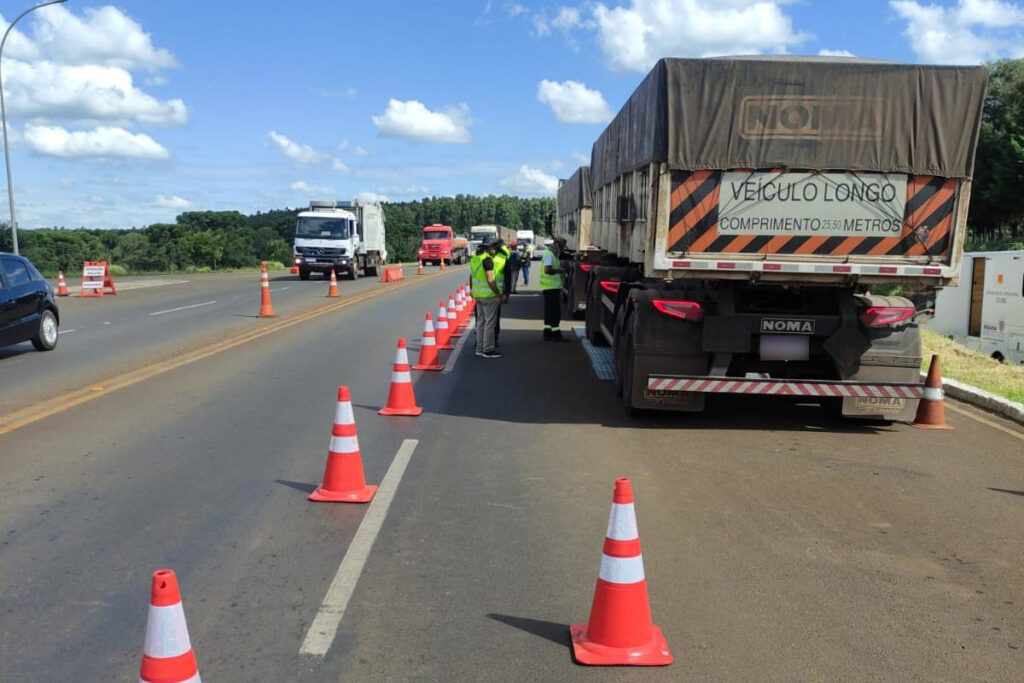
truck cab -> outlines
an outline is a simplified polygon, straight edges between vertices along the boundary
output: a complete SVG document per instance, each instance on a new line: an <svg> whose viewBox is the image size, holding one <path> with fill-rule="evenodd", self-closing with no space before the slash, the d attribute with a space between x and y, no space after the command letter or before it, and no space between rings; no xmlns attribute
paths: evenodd
<svg viewBox="0 0 1024 683"><path fill-rule="evenodd" d="M363 205L355 202L311 201L309 210L298 213L293 246L293 262L299 269L300 280L308 280L311 272L320 272L327 278L332 269L337 275L355 279L361 271L366 275L377 275L377 266L384 264L385 257L383 212L380 206L375 204Z"/></svg>
<svg viewBox="0 0 1024 683"><path fill-rule="evenodd" d="M442 261L447 265L459 260L454 253L453 244L454 233L451 226L436 223L425 227L422 231L422 240L418 255L420 261L426 264L440 265Z"/></svg>

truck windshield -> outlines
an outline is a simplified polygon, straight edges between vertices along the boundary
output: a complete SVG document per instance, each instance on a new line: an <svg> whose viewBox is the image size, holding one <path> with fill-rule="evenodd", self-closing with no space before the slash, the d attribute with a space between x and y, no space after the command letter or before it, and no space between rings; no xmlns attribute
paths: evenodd
<svg viewBox="0 0 1024 683"><path fill-rule="evenodd" d="M299 217L297 220L295 236L306 238L329 239L349 239L352 221L346 218L308 217Z"/></svg>
<svg viewBox="0 0 1024 683"><path fill-rule="evenodd" d="M423 239L428 240L440 240L449 239L450 235L445 231L425 231L423 234Z"/></svg>

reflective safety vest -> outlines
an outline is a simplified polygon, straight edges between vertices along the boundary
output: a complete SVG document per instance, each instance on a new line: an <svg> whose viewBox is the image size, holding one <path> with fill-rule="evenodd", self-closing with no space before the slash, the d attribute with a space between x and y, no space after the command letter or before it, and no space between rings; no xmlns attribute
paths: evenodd
<svg viewBox="0 0 1024 683"><path fill-rule="evenodd" d="M494 277L499 290L504 294L504 272L510 252L507 246L501 246L493 257L494 265Z"/></svg>
<svg viewBox="0 0 1024 683"><path fill-rule="evenodd" d="M471 281L471 293L473 297L479 299L483 298L494 297L495 295L486 278L486 272L483 266L483 260L489 256L486 254L479 254L474 256L470 259Z"/></svg>
<svg viewBox="0 0 1024 683"><path fill-rule="evenodd" d="M547 253L542 256L539 284L540 290L562 289L562 278L560 270L560 259L551 251L547 249ZM548 253L552 254L552 267L556 270L556 274L547 274L543 259Z"/></svg>

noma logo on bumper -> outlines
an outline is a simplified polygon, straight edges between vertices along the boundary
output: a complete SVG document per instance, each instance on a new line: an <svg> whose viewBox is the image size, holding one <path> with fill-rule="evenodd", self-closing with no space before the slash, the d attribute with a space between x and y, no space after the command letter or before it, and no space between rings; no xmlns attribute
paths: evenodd
<svg viewBox="0 0 1024 683"><path fill-rule="evenodd" d="M886 118L886 107L883 100L872 98L849 97L783 96L769 97L744 97L741 103L741 135L745 137L766 138L828 138L832 139L849 138L880 138Z"/></svg>
<svg viewBox="0 0 1024 683"><path fill-rule="evenodd" d="M815 321L804 319L766 318L761 318L761 333L801 334L810 335L815 333Z"/></svg>

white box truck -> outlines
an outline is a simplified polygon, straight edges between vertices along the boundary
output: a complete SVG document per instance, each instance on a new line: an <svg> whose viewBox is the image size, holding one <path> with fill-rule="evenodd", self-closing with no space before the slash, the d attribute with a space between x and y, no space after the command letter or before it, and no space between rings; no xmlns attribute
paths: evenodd
<svg viewBox="0 0 1024 683"><path fill-rule="evenodd" d="M940 289L935 300L935 315L927 327L939 333L951 336L961 343L1002 362L1024 365L1024 250L991 252L968 252L964 254L962 273L959 286Z"/></svg>
<svg viewBox="0 0 1024 683"><path fill-rule="evenodd" d="M311 272L320 272L327 278L332 268L337 275L355 279L358 275L377 276L379 267L386 263L385 220L383 207L378 203L361 203L357 201L311 201L309 210L298 213L293 246L293 262L299 269L300 279L308 280Z"/></svg>
<svg viewBox="0 0 1024 683"><path fill-rule="evenodd" d="M593 145L589 169L593 211L590 240L603 254L599 265L586 264L586 334L593 343L612 345L617 389L628 412L645 409L701 411L710 394L753 394L805 397L821 402L840 402L844 416L911 420L921 395L919 313L908 298L872 294L872 286L895 283L926 291L955 282L959 274L973 169L988 73L986 67L909 65L856 59L781 57L660 60Z"/></svg>

